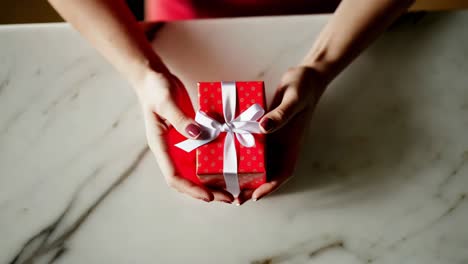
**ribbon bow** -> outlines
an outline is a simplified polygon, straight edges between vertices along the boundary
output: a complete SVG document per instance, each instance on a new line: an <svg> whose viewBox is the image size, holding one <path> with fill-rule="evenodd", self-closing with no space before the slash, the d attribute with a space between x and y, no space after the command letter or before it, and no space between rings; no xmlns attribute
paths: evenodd
<svg viewBox="0 0 468 264"><path fill-rule="evenodd" d="M203 139L188 139L175 145L187 152L191 151L216 139L222 132L226 132L223 155L223 173L227 191L228 191L236 197L240 194L240 188L238 180L237 165L237 152L235 146L234 134L240 144L246 147L252 147L256 144L252 133L260 133L260 127L257 121L264 114L264 110L258 103L251 106L243 112L236 118L234 118L236 110L236 86L235 82L222 82L221 85L223 112L225 122L223 125L199 110L196 114L195 121L201 126L208 135Z"/></svg>

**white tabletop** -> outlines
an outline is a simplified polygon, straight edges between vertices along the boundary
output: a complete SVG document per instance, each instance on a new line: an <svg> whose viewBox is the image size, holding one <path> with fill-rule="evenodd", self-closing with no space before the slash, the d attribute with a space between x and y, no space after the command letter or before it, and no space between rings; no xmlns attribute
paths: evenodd
<svg viewBox="0 0 468 264"><path fill-rule="evenodd" d="M468 12L430 14L420 20L408 20L388 31L330 85L313 118L300 163L293 179L278 192L270 197L238 207L221 203L204 203L179 194L167 187L153 157L146 147L143 124L136 98L128 84L73 30L65 24L12 26L0 26L0 263L344 263L464 263L468 261L468 131ZM324 16L294 16L296 17L210 20L166 24L155 36L154 46L196 98L196 81L264 79L270 96L283 71L299 62L328 18Z"/></svg>

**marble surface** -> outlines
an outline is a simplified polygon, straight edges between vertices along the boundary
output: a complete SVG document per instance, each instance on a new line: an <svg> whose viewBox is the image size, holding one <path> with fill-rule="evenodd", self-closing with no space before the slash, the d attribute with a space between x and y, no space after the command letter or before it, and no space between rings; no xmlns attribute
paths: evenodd
<svg viewBox="0 0 468 264"><path fill-rule="evenodd" d="M128 84L75 32L65 24L10 26L0 26L0 263L336 263L468 263L468 74L468 12L457 12L407 18L389 30L356 61L329 87L314 116L295 177L273 196L238 207L219 203L206 204L181 195L167 187L146 144L139 106ZM191 96L195 97L195 84L197 80L265 79L269 96L283 72L301 59L329 16L298 16L296 17L241 19L173 23L165 25L154 37L154 46L188 86Z"/></svg>

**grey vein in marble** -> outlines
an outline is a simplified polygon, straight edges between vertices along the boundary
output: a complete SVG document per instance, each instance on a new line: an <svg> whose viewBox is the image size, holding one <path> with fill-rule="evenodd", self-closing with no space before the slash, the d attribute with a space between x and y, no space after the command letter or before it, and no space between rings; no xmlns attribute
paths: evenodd
<svg viewBox="0 0 468 264"><path fill-rule="evenodd" d="M48 263L52 263L59 259L67 250L67 241L81 226L106 197L110 195L113 191L129 177L138 166L150 149L145 146L140 152L133 162L119 175L116 181L112 183L106 191L88 208L70 225L60 234L55 234L57 237L51 241L50 238L54 233L58 226L62 225L62 221L67 215L74 204L77 195L81 193L86 186L87 182L98 174L100 170L98 167L77 189L71 200L66 207L61 215L52 223L44 228L37 234L30 238L16 256L8 263L13 264L24 264L35 263L42 258L47 258L49 259Z"/></svg>

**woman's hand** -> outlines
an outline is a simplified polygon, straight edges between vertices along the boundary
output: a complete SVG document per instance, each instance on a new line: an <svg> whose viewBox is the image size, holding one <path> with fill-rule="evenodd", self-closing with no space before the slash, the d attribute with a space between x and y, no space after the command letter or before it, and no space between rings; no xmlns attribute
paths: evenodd
<svg viewBox="0 0 468 264"><path fill-rule="evenodd" d="M174 167L173 163L168 154L168 147L165 139L165 135L171 125L181 134L188 138L197 139L201 133L201 128L193 119L186 115L186 111L180 108L177 102L190 102L190 99L184 86L180 80L175 76L169 73L164 74L160 73L152 72L146 74L142 81L137 85L136 90L143 109L148 145L155 156L158 163L168 185L181 193L185 193L195 198L208 202L215 200L231 203L233 200L233 196L226 192L218 190L210 190L202 186L196 184L187 179L180 177Z"/></svg>
<svg viewBox="0 0 468 264"><path fill-rule="evenodd" d="M298 67L290 68L283 76L277 89L270 107L271 110L260 120L261 127L264 133L271 133L276 131L284 126L297 115L304 111L310 110L315 107L316 103L326 87L327 82L313 67L299 66Z"/></svg>
<svg viewBox="0 0 468 264"><path fill-rule="evenodd" d="M303 136L316 105L328 82L325 78L312 67L299 66L290 69L284 74L277 89L270 107L271 110L262 118L260 122L263 132L269 134L267 140L268 149L267 156L267 172L268 182L263 184L254 191L250 190L242 193L239 199L241 203L251 198L255 201L279 188L285 182L291 177L298 157Z"/></svg>
<svg viewBox="0 0 468 264"><path fill-rule="evenodd" d="M273 165L268 168L268 175L269 181L258 188L254 191L244 192L240 198L244 201L252 198L256 200L274 191L291 176L298 154L301 138L315 106L325 87L398 17L405 12L415 0L387 0L377 1L355 0L343 0L328 23L318 36L313 46L303 61L301 66L289 70L283 77L272 104L272 110L261 119L261 126L264 133L272 133L268 142L270 150L278 148L273 155L266 157Z"/></svg>

